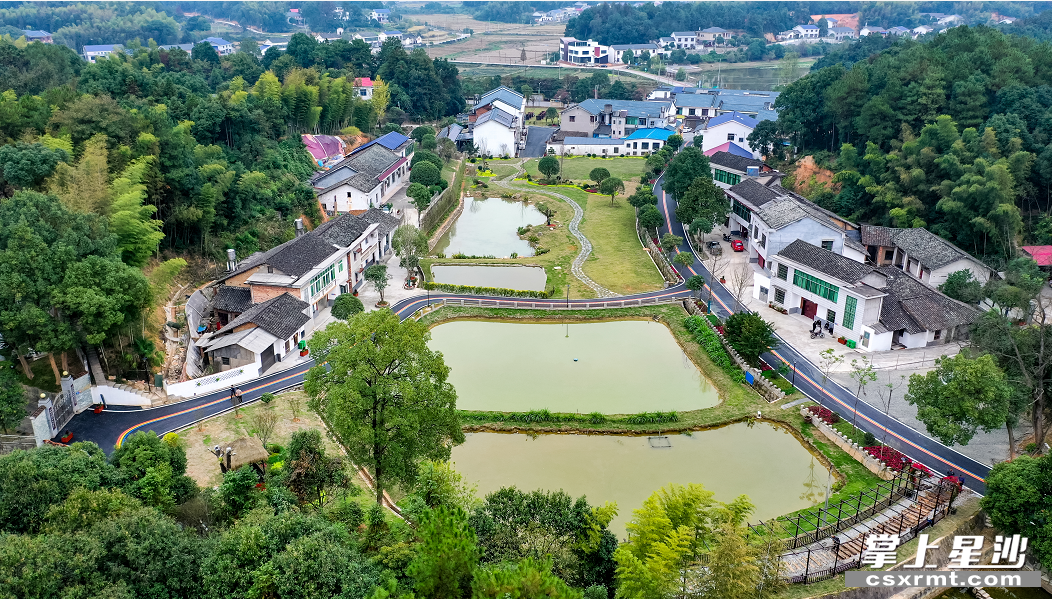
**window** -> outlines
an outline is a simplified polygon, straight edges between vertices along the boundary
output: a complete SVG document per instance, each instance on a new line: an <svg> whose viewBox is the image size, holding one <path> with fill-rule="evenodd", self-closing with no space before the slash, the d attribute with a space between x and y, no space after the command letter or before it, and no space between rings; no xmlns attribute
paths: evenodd
<svg viewBox="0 0 1052 599"><path fill-rule="evenodd" d="M827 309L827 312L826 319L828 322L835 323L836 321L836 312L832 310Z"/></svg>
<svg viewBox="0 0 1052 599"><path fill-rule="evenodd" d="M574 116L569 116L569 122L575 122L576 117Z"/></svg>
<svg viewBox="0 0 1052 599"><path fill-rule="evenodd" d="M760 246L765 249L766 247L766 243L767 237L764 233L761 237L761 241Z"/></svg>
<svg viewBox="0 0 1052 599"><path fill-rule="evenodd" d="M713 169L713 176L714 180L731 185L735 185L741 182L741 175L731 173L718 169Z"/></svg>
<svg viewBox="0 0 1052 599"><path fill-rule="evenodd" d="M649 142L641 142L641 149L646 150L650 149L649 148Z"/></svg>
<svg viewBox="0 0 1052 599"><path fill-rule="evenodd" d="M229 365L230 363L230 358L228 357L222 357L221 359L222 365Z"/></svg>
<svg viewBox="0 0 1052 599"><path fill-rule="evenodd" d="M822 249L829 251L833 251L833 240L823 240L822 239L821 244Z"/></svg>
<svg viewBox="0 0 1052 599"><path fill-rule="evenodd" d="M851 329L853 329L857 306L857 299L851 296L846 296L845 311L842 326Z"/></svg>
<svg viewBox="0 0 1052 599"><path fill-rule="evenodd" d="M777 271L777 277L783 280L787 280L788 271L788 267L784 264L778 264Z"/></svg>
<svg viewBox="0 0 1052 599"><path fill-rule="evenodd" d="M734 133L728 133L727 136L727 140L730 141L735 141L736 137L736 134Z"/></svg>
<svg viewBox="0 0 1052 599"><path fill-rule="evenodd" d="M785 300L785 290L775 287L774 290L774 301L780 304L784 304Z"/></svg>
<svg viewBox="0 0 1052 599"><path fill-rule="evenodd" d="M692 108L688 109L688 115L696 115L696 109Z"/></svg>
<svg viewBox="0 0 1052 599"><path fill-rule="evenodd" d="M312 278L309 285L309 289L310 297L312 298L325 289L335 278L335 264L332 264L321 273Z"/></svg>
<svg viewBox="0 0 1052 599"><path fill-rule="evenodd" d="M753 232L752 237L755 238L759 236L759 230L757 225L754 225L752 231L753 229Z"/></svg>
<svg viewBox="0 0 1052 599"><path fill-rule="evenodd" d="M793 284L832 302L837 302L839 287L830 284L818 278L807 274L795 268Z"/></svg>
<svg viewBox="0 0 1052 599"><path fill-rule="evenodd" d="M894 250L887 250L885 251L884 260L887 261L892 261L894 256Z"/></svg>
<svg viewBox="0 0 1052 599"><path fill-rule="evenodd" d="M743 205L737 200L735 200L732 207L732 212L746 222L749 222L751 219L751 210Z"/></svg>
<svg viewBox="0 0 1052 599"><path fill-rule="evenodd" d="M613 153L617 154L619 152L619 148L618 147L614 147L613 149Z"/></svg>
<svg viewBox="0 0 1052 599"><path fill-rule="evenodd" d="M634 149L638 149L638 142L633 142L632 144L632 148Z"/></svg>

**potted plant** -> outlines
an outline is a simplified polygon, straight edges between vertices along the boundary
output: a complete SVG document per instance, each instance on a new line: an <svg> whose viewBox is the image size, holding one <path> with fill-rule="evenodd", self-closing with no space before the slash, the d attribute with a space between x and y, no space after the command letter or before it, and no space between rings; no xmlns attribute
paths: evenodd
<svg viewBox="0 0 1052 599"><path fill-rule="evenodd" d="M726 280L724 276L721 276L720 278L720 282L721 284L725 284L726 282Z"/></svg>
<svg viewBox="0 0 1052 599"><path fill-rule="evenodd" d="M67 432L66 430L61 438L61 442L64 443L68 443L73 440L73 436L74 436L72 432L67 430Z"/></svg>
<svg viewBox="0 0 1052 599"><path fill-rule="evenodd" d="M305 348L304 348L300 350L300 356L303 357L307 356L309 352L309 349Z"/></svg>
<svg viewBox="0 0 1052 599"><path fill-rule="evenodd" d="M838 339L838 341L841 345L842 344L846 345L846 338L842 336L841 335Z"/></svg>

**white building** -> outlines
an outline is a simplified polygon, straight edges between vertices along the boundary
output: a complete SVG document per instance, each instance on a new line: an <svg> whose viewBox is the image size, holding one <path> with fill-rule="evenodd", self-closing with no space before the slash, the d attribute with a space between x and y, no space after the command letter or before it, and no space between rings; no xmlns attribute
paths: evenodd
<svg viewBox="0 0 1052 599"><path fill-rule="evenodd" d="M651 56L658 55L662 55L666 53L664 49L653 43L646 43L644 44L620 44L609 46L613 57L611 62L620 63L624 63L624 55L626 51L631 51L635 60L638 60L640 55L644 52L648 52Z"/></svg>
<svg viewBox="0 0 1052 599"><path fill-rule="evenodd" d="M864 37L870 35L879 35L883 37L887 37L887 31L879 26L871 26L867 25L860 30L859 35L860 37Z"/></svg>
<svg viewBox="0 0 1052 599"><path fill-rule="evenodd" d="M480 152L493 156L517 156L519 150L525 147L526 130L524 123L526 100L522 95L504 86L500 86L481 96L473 108L469 120L472 142Z"/></svg>
<svg viewBox="0 0 1052 599"><path fill-rule="evenodd" d="M562 37L560 41L560 60L564 62L589 65L602 64L609 64L612 60L612 52L611 47L602 45L592 40L580 40L570 37Z"/></svg>
<svg viewBox="0 0 1052 599"><path fill-rule="evenodd" d="M328 170L317 173L310 181L323 208L329 214L355 213L360 214L371 208L383 205L403 185L408 182L409 166L413 153L414 142L400 133L391 132L359 148Z"/></svg>
<svg viewBox="0 0 1052 599"><path fill-rule="evenodd" d="M846 27L830 27L827 31L827 37L838 41L846 39L853 39L858 37L858 33L854 29Z"/></svg>
<svg viewBox="0 0 1052 599"><path fill-rule="evenodd" d="M922 228L895 228L863 225L861 229L861 242L865 246L869 262L878 266L891 266L903 270L929 285L936 287L944 283L949 275L960 270L969 270L975 279L984 284L996 275L996 271L948 241Z"/></svg>
<svg viewBox="0 0 1052 599"><path fill-rule="evenodd" d="M390 18L390 9L372 9L370 13L370 19L375 20L380 23L383 24L388 22Z"/></svg>
<svg viewBox="0 0 1052 599"><path fill-rule="evenodd" d="M213 47L220 56L224 56L233 54L234 50L232 43L225 40L226 39L215 37L208 37L201 41L207 42Z"/></svg>
<svg viewBox="0 0 1052 599"><path fill-rule="evenodd" d="M559 141L548 141L547 146L547 154L552 155L581 156L589 154L595 154L603 156L609 156L624 155L625 140L619 139L569 136Z"/></svg>
<svg viewBox="0 0 1052 599"><path fill-rule="evenodd" d="M936 30L934 28L926 25L922 25L912 29L913 37L916 38L930 33Z"/></svg>
<svg viewBox="0 0 1052 599"><path fill-rule="evenodd" d="M719 27L710 27L699 31L695 43L702 45L716 45L721 38L725 42L731 38L731 32Z"/></svg>
<svg viewBox="0 0 1052 599"><path fill-rule="evenodd" d="M758 157L756 153L749 145L747 138L759 123L753 118L735 111L709 119L702 131L696 133L694 137L694 144L698 146L698 135L702 135L701 148L704 153L726 143L731 142L753 154L753 157Z"/></svg>
<svg viewBox="0 0 1052 599"><path fill-rule="evenodd" d="M792 30L796 32L799 39L818 40L820 31L818 26L809 24L795 26Z"/></svg>
<svg viewBox="0 0 1052 599"><path fill-rule="evenodd" d="M691 31L681 31L679 32L672 32L671 36L675 41L676 47L682 49L695 49L697 46L698 37L697 32Z"/></svg>
<svg viewBox="0 0 1052 599"><path fill-rule="evenodd" d="M109 44L107 45L87 45L83 46L82 55L84 59L90 63L95 63L98 59L107 57L114 52L121 52L125 50L121 44Z"/></svg>
<svg viewBox="0 0 1052 599"><path fill-rule="evenodd" d="M371 100L373 96L373 81L367 77L363 77L359 78L356 78L354 84L354 93L360 98L364 100Z"/></svg>

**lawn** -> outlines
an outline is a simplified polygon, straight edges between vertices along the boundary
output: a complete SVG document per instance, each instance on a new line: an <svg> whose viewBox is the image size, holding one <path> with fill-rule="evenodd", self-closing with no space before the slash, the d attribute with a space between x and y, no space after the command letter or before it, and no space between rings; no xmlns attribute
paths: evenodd
<svg viewBox="0 0 1052 599"><path fill-rule="evenodd" d="M584 157L564 159L562 167L565 171L561 177L576 182L590 181L590 173L593 168L602 167L610 171L611 176L620 178L624 181L633 181L638 182L645 170L645 158L585 158ZM527 161L525 167L528 173L535 179L544 177L539 172L537 166L540 158L534 158Z"/></svg>
<svg viewBox="0 0 1052 599"><path fill-rule="evenodd" d="M639 241L635 228L635 211L622 196L612 205L608 196L598 196L570 189L588 197L585 201L578 200L586 212L580 230L593 244L593 252L584 265L584 272L599 284L615 292L626 295L661 289L664 285L664 279ZM561 193L568 188L558 188Z"/></svg>

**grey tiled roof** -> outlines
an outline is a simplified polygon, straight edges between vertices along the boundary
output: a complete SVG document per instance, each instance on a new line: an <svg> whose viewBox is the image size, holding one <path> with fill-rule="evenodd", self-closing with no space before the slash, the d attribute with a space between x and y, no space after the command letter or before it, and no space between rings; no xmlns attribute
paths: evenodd
<svg viewBox="0 0 1052 599"><path fill-rule="evenodd" d="M486 122L494 121L506 127L510 127L514 126L515 120L514 116L498 108L493 108L477 118L475 125L476 127Z"/></svg>
<svg viewBox="0 0 1052 599"><path fill-rule="evenodd" d="M578 105L590 114L597 115L601 113L606 105L612 105L612 110L616 111L623 110L627 111L628 116L635 117L660 118L663 110L671 106L671 102L615 100L599 98L601 99L586 99Z"/></svg>
<svg viewBox="0 0 1052 599"><path fill-rule="evenodd" d="M382 236L394 230L403 223L401 220L389 213L378 208L373 207L359 217L370 223L377 224Z"/></svg>
<svg viewBox="0 0 1052 599"><path fill-rule="evenodd" d="M319 226L312 234L320 236L330 243L340 247L348 247L356 240L364 234L370 223L353 214L345 214L328 221Z"/></svg>
<svg viewBox="0 0 1052 599"><path fill-rule="evenodd" d="M244 324L251 323L280 339L288 339L310 320L303 312L309 305L287 293L281 295L253 306L248 310L230 322L224 329L231 331Z"/></svg>
<svg viewBox="0 0 1052 599"><path fill-rule="evenodd" d="M975 322L981 313L977 309L952 299L897 268L886 266L876 270L887 277L887 291L889 295L883 302L880 321L890 330L906 329L910 333L946 329Z"/></svg>
<svg viewBox="0 0 1052 599"><path fill-rule="evenodd" d="M247 287L221 285L218 289L215 297L213 301L213 308L221 311L237 313L242 313L248 310L252 306L251 289Z"/></svg>
<svg viewBox="0 0 1052 599"><path fill-rule="evenodd" d="M376 188L380 183L377 177L399 160L400 156L378 144L374 144L357 150L351 155L333 166L330 170L317 173L311 179L312 185L322 193L340 185L346 184L364 192L369 192Z"/></svg>
<svg viewBox="0 0 1052 599"><path fill-rule="evenodd" d="M741 182L729 188L728 191L751 204L758 209L768 202L782 196L782 187L768 187L752 179L743 179Z"/></svg>
<svg viewBox="0 0 1052 599"><path fill-rule="evenodd" d="M256 267L265 264L273 267L282 273L296 277L301 276L309 271L336 251L335 247L318 236L309 233L286 242L262 254L252 256L240 264L234 272L224 274L218 281L222 281Z"/></svg>
<svg viewBox="0 0 1052 599"><path fill-rule="evenodd" d="M720 151L712 154L709 158L710 164L732 169L744 173L749 166L762 167L764 163L762 160L740 156L729 152Z"/></svg>
<svg viewBox="0 0 1052 599"><path fill-rule="evenodd" d="M775 255L780 256L847 283L855 283L874 270L874 267L853 260L798 239L794 241L780 251Z"/></svg>
<svg viewBox="0 0 1052 599"><path fill-rule="evenodd" d="M906 252L910 258L915 258L924 266L930 269L937 269L963 258L973 259L968 253L946 240L925 229L919 228L904 229L863 225L862 230L862 243L868 246L897 247Z"/></svg>
<svg viewBox="0 0 1052 599"><path fill-rule="evenodd" d="M481 96L478 106L480 107L491 103L495 100L499 100L514 108L521 108L524 98L522 95L504 86L500 86L492 90Z"/></svg>
<svg viewBox="0 0 1052 599"><path fill-rule="evenodd" d="M871 246L893 247L892 234L895 229L887 227L868 225L861 225L861 243L867 246Z"/></svg>

